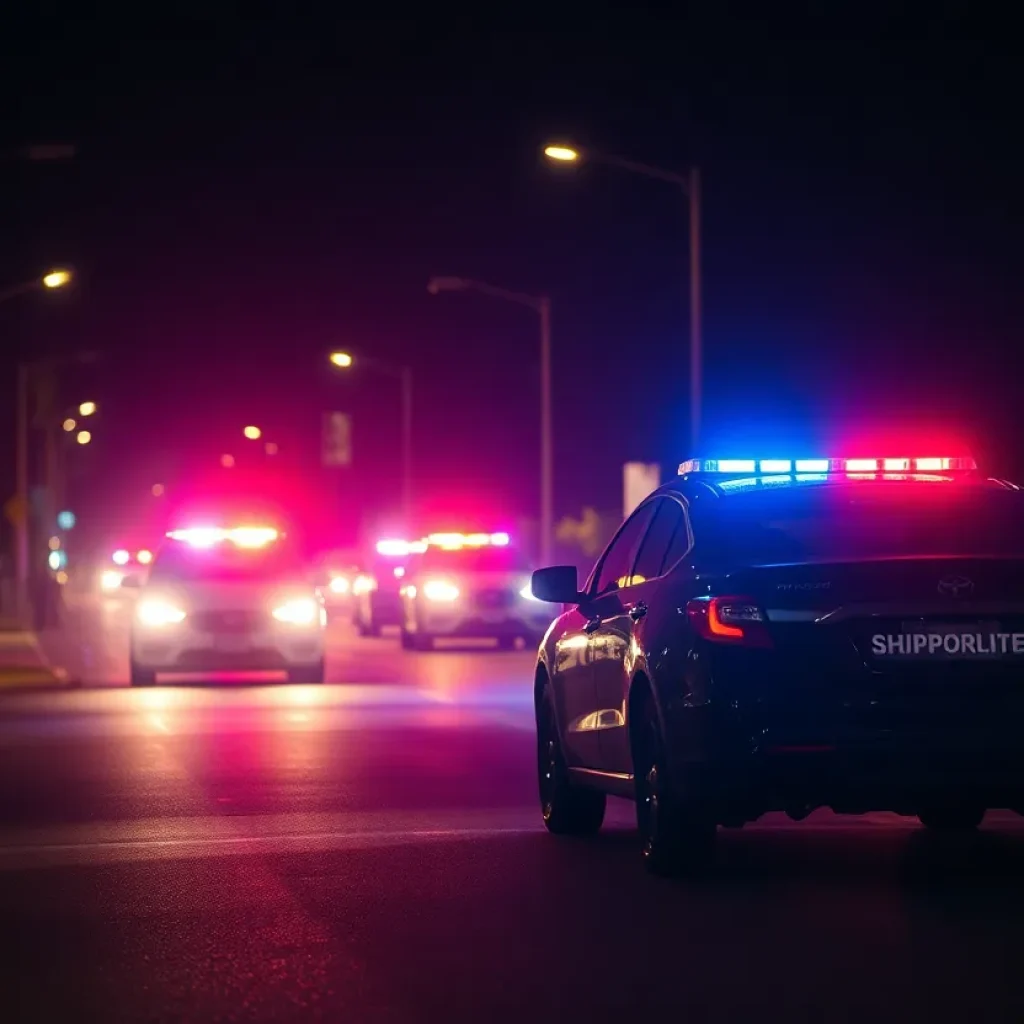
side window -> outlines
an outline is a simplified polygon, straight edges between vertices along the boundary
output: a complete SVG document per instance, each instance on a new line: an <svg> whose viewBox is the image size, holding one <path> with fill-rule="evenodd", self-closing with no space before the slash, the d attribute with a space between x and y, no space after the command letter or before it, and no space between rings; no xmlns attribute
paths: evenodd
<svg viewBox="0 0 1024 1024"><path fill-rule="evenodd" d="M638 547L651 520L655 507L652 501L638 509L624 524L606 552L598 571L593 594L598 595L616 590L628 584Z"/></svg>
<svg viewBox="0 0 1024 1024"><path fill-rule="evenodd" d="M679 537L680 553L685 550L688 539L687 527L682 507L674 498L662 497L654 503L657 510L649 530L644 538L633 572L632 582L636 584L659 577L672 562L667 561L667 556Z"/></svg>
<svg viewBox="0 0 1024 1024"><path fill-rule="evenodd" d="M687 512L680 506L681 521L666 551L661 570L662 575L672 568L687 552L691 544L691 532Z"/></svg>

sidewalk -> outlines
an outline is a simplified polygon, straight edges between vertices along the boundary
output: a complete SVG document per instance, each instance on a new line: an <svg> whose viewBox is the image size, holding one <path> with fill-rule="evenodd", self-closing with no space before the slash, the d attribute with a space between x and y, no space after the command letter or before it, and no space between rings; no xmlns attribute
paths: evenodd
<svg viewBox="0 0 1024 1024"><path fill-rule="evenodd" d="M60 685L66 681L66 672L51 665L40 645L35 633L22 629L15 623L0 618L0 690L14 688Z"/></svg>

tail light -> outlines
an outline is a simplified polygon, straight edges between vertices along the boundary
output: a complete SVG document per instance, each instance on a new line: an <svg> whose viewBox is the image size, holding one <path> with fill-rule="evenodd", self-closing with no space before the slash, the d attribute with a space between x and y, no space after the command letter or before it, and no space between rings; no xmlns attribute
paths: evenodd
<svg viewBox="0 0 1024 1024"><path fill-rule="evenodd" d="M742 596L719 596L692 600L687 604L687 615L690 623L697 633L707 640L719 643L729 643L753 647L771 647L772 643L765 614L754 599Z"/></svg>

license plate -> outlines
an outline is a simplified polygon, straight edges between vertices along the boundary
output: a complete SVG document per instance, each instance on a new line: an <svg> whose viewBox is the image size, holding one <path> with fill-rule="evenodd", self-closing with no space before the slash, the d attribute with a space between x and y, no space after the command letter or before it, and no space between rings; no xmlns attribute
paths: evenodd
<svg viewBox="0 0 1024 1024"><path fill-rule="evenodd" d="M870 653L875 659L886 660L934 661L941 660L1024 660L1024 632L1008 632L999 623L936 624L908 622L903 624L898 632L874 632L869 636Z"/></svg>
<svg viewBox="0 0 1024 1024"><path fill-rule="evenodd" d="M215 640L215 646L218 651L226 653L237 653L249 650L249 644L248 637L242 636L218 636Z"/></svg>

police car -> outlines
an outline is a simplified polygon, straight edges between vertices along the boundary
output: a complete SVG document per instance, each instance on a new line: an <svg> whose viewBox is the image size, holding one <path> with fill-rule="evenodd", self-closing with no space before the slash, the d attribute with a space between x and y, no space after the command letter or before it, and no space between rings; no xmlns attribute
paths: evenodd
<svg viewBox="0 0 1024 1024"><path fill-rule="evenodd" d="M138 595L131 632L130 678L133 686L153 685L159 673L213 673L225 671L284 671L292 682L323 683L326 615L324 604L303 561L278 530L260 525L225 528L202 527L172 531L153 562L151 573Z"/></svg>
<svg viewBox="0 0 1024 1024"><path fill-rule="evenodd" d="M650 869L663 873L707 861L720 825L735 827L777 810L798 821L820 806L842 813L896 811L939 831L973 831L991 807L1024 812L1024 496L1016 485L980 474L971 458L922 457L692 460L681 464L679 478L652 493L623 524L581 588L573 567L556 566L533 573L533 594L569 606L553 624L541 648L535 678L540 797L546 827L557 834L597 832L609 794L635 799L644 857Z"/></svg>
<svg viewBox="0 0 1024 1024"><path fill-rule="evenodd" d="M145 548L134 551L127 548L119 548L112 553L110 564L102 569L99 575L99 587L104 593L114 594L121 590L126 579L132 579L126 590L137 589L144 582L153 561L153 552Z"/></svg>
<svg viewBox="0 0 1024 1024"><path fill-rule="evenodd" d="M426 541L410 541L399 539L384 539L377 542L374 555L367 568L354 576L351 589L352 595L353 621L360 636L379 636L385 626L401 626L403 616L401 595L410 558L425 551Z"/></svg>
<svg viewBox="0 0 1024 1024"><path fill-rule="evenodd" d="M401 641L405 649L429 650L437 638L496 638L502 647L511 649L520 638L535 642L544 633L552 618L549 608L535 599L530 589L530 574L521 552L511 544L508 534L444 534L429 535L424 552L410 559L402 591L403 613Z"/></svg>

